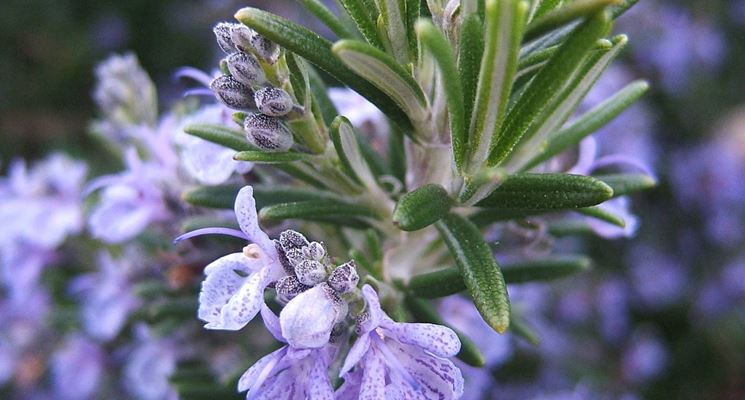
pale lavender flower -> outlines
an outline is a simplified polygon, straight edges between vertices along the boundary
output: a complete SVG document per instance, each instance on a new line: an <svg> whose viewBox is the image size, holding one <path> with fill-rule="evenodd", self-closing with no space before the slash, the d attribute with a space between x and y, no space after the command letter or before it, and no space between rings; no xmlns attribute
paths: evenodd
<svg viewBox="0 0 745 400"><path fill-rule="evenodd" d="M278 400L307 399L330 400L334 398L333 388L328 373L330 363L336 351L336 346L327 344L322 347L310 349L299 349L289 345L284 346L259 360L244 373L238 381L238 392L248 391L246 399L267 399ZM278 341L288 343L287 339L283 336L280 319L265 305L261 305L261 313L264 324L270 332Z"/></svg>
<svg viewBox="0 0 745 400"><path fill-rule="evenodd" d="M638 245L630 253L628 265L631 265L631 276L634 290L638 295L639 302L648 309L657 310L676 304L685 296L688 290L688 271L685 265L673 256L662 252L646 245Z"/></svg>
<svg viewBox="0 0 745 400"><path fill-rule="evenodd" d="M139 305L139 299L133 294L130 280L134 267L125 260L114 260L109 252L101 252L98 257L97 271L75 278L70 284L70 290L82 301L81 310L83 326L88 334L96 339L107 341L116 337L126 322L128 317Z"/></svg>
<svg viewBox="0 0 745 400"><path fill-rule="evenodd" d="M129 132L126 128L130 126L143 125L154 126L157 120L157 96L155 86L148 75L141 67L135 55L130 53L123 55L113 55L96 66L95 72L97 83L93 93L94 100L106 118L98 122L95 130L102 134L106 139L115 144L122 144L129 143Z"/></svg>
<svg viewBox="0 0 745 400"><path fill-rule="evenodd" d="M169 378L175 370L179 357L179 350L175 341L165 338L156 338L144 325L135 326L136 343L129 355L124 370L123 378L125 387L135 398L143 400L176 400L178 397L176 392L169 382Z"/></svg>
<svg viewBox="0 0 745 400"><path fill-rule="evenodd" d="M0 236L0 267L2 271L2 283L10 291L10 296L18 301L22 301L36 283L44 267L54 260L55 251L68 236L79 233L83 225L82 212L81 187L87 172L87 166L82 162L76 161L61 153L54 153L28 170L24 161L18 159L12 163L7 177L0 179L0 222L3 226Z"/></svg>
<svg viewBox="0 0 745 400"><path fill-rule="evenodd" d="M622 370L625 378L635 384L639 384L656 377L661 374L666 366L669 357L668 352L662 340L654 331L648 330L640 330L634 334L623 356L622 363Z"/></svg>
<svg viewBox="0 0 745 400"><path fill-rule="evenodd" d="M207 323L204 328L212 329L239 330L254 318L264 303L264 290L270 284L286 274L280 261L275 242L259 227L252 187L246 186L239 191L235 203L235 213L242 232L224 228L207 228L184 234L175 240L178 241L202 234L215 233L237 236L253 242L244 248L243 252L230 254L219 259L206 266L204 272L206 277L202 284L199 300L198 317Z"/></svg>
<svg viewBox="0 0 745 400"><path fill-rule="evenodd" d="M92 399L99 385L104 371L104 351L98 344L83 336L75 335L67 338L61 348L55 352L51 359L51 365L54 391L56 398L64 400L73 400Z"/></svg>
<svg viewBox="0 0 745 400"><path fill-rule="evenodd" d="M418 323L396 323L381 310L377 293L368 284L361 289L367 304L366 310L358 319L358 338L348 353L340 374L346 380L337 393L337 399L378 398L392 398L423 399L428 398L455 399L462 397L464 381L461 372L448 358L458 353L460 349L460 341L451 329L438 325Z"/></svg>
<svg viewBox="0 0 745 400"><path fill-rule="evenodd" d="M327 283L321 283L301 293L288 302L281 312L279 318L282 335L293 348L319 348L325 346L330 339L334 326L346 317L348 310L347 305Z"/></svg>
<svg viewBox="0 0 745 400"><path fill-rule="evenodd" d="M166 220L171 216L166 204L162 186L170 174L168 170L164 170L160 164L144 162L138 156L136 149L130 148L126 154L127 169L119 174L100 177L92 181L89 185L88 192L102 188L102 193L98 204L91 214L88 221L93 236L108 243L120 243L128 240L138 235L153 222Z"/></svg>

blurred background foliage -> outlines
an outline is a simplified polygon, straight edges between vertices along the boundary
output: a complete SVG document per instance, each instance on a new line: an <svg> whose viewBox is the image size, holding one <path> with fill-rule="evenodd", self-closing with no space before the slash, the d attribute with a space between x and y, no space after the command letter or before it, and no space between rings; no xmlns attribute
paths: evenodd
<svg viewBox="0 0 745 400"><path fill-rule="evenodd" d="M740 166L745 166L745 5L745 1L641 1L636 10L623 17L615 31L630 33L630 45L622 63L627 73L650 80L653 88L642 104L650 118L654 169L660 178L660 188L635 198L634 209L642 222L636 240L588 241L596 261L595 271L578 280L568 280L556 290L560 298L577 291L609 293L605 283L620 281L627 298L629 335L653 331L665 356L649 360L655 349L641 349L641 362L663 365L639 383L621 369L630 356L628 342L600 341L605 350L599 359L581 354L567 361L577 379L604 382L633 382L646 398L745 398L745 303L716 313L702 305L704 292L712 280L738 285L745 294L745 203L716 215L730 227L729 240L711 234L709 226L719 205L717 192L745 189L745 168L726 178L716 175L717 154L694 151L725 131L731 146L740 149ZM72 154L89 158L94 147L86 130L95 110L91 98L94 64L111 53L133 51L158 85L162 106L179 97L181 89L170 76L178 66L190 65L204 70L215 65L219 56L210 27L217 21L230 20L236 9L247 5L264 7L294 20L313 23L292 0L252 1L198 0L5 0L0 3L0 155L3 169L12 157L37 158L52 149L64 148ZM500 381L518 372L528 379L540 361L528 357L514 359L494 373ZM673 301L651 305L639 287L646 280L654 285L650 291L658 294L672 285ZM569 324L571 333L580 338L597 335L596 327L581 320ZM688 206L681 192L698 190L700 207ZM715 173L695 169L703 156L713 165ZM675 263L674 273L659 272L656 264ZM734 265L739 274L722 275L727 265ZM672 7L667 19L652 11ZM621 120L618 130L633 129L635 125ZM547 316L551 320L562 312L554 308ZM649 271L639 271L639 264L651 264ZM592 352L593 339L587 339L587 351ZM721 186L721 178L734 180Z"/></svg>

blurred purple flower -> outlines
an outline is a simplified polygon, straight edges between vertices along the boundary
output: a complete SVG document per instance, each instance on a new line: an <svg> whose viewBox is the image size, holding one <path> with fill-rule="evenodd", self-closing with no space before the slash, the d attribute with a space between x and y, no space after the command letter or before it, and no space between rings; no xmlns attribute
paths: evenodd
<svg viewBox="0 0 745 400"><path fill-rule="evenodd" d="M672 256L661 252L647 245L638 245L631 250L627 264L631 266L631 276L633 290L637 293L642 306L649 309L658 310L676 303L685 297L688 289L688 271L683 264Z"/></svg>
<svg viewBox="0 0 745 400"><path fill-rule="evenodd" d="M660 375L666 367L669 355L662 340L654 331L641 329L635 333L630 342L623 355L622 364L622 369L624 377L633 384L637 385L643 383Z"/></svg>
<svg viewBox="0 0 745 400"><path fill-rule="evenodd" d="M54 353L51 360L51 366L55 398L66 400L80 400L94 398L95 393L104 372L104 351L98 344L83 336L75 335L66 339L61 349Z"/></svg>
<svg viewBox="0 0 745 400"><path fill-rule="evenodd" d="M123 373L124 386L135 398L143 400L175 400L179 397L168 381L175 370L179 357L179 348L174 340L167 338L157 338L143 325L137 325L135 329L136 342L129 353Z"/></svg>

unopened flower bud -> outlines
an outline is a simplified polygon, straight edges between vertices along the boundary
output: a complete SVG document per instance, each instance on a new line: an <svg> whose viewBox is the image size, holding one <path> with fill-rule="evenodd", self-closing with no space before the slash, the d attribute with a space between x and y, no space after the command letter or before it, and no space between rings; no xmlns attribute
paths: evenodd
<svg viewBox="0 0 745 400"><path fill-rule="evenodd" d="M240 52L236 52L227 57L227 68L234 79L250 87L254 87L261 84L266 80L265 75L258 61L253 55Z"/></svg>
<svg viewBox="0 0 745 400"><path fill-rule="evenodd" d="M278 256L281 265L283 269L286 273L290 275L294 275L294 265L290 263L285 251L282 247L279 241L277 239L273 240Z"/></svg>
<svg viewBox="0 0 745 400"><path fill-rule="evenodd" d="M327 275L325 266L319 262L311 260L304 260L295 266L295 272L299 281L304 284L310 286L314 286L324 281Z"/></svg>
<svg viewBox="0 0 745 400"><path fill-rule="evenodd" d="M234 24L233 28L232 26L231 37L232 41L236 49L244 53L250 53L250 49L252 48L251 39L255 33L251 29L244 25L240 24Z"/></svg>
<svg viewBox="0 0 745 400"><path fill-rule="evenodd" d="M280 244L286 252L292 249L301 249L309 245L308 241L304 235L294 230L289 229L280 233L279 240Z"/></svg>
<svg viewBox="0 0 745 400"><path fill-rule="evenodd" d="M277 117L286 115L291 111L294 103L292 98L285 90L271 86L260 89L256 92L254 98L258 108L263 114Z"/></svg>
<svg viewBox="0 0 745 400"><path fill-rule="evenodd" d="M224 22L219 22L213 29L217 42L219 46L225 53L230 54L236 52L237 50L232 39L232 31L234 26L239 26L239 24Z"/></svg>
<svg viewBox="0 0 745 400"><path fill-rule="evenodd" d="M277 298L281 303L285 304L287 303L301 293L311 288L310 287L301 283L295 276L286 276L281 278L276 282L275 287L277 294Z"/></svg>
<svg viewBox="0 0 745 400"><path fill-rule="evenodd" d="M210 87L220 101L228 107L237 110L246 110L255 109L255 105L253 97L253 91L247 86L238 81L232 77L228 76L221 76L212 81Z"/></svg>
<svg viewBox="0 0 745 400"><path fill-rule="evenodd" d="M246 132L248 141L255 146L267 152L279 152L288 150L293 145L293 138L290 132L279 119L261 114L253 114L244 120L244 129Z"/></svg>
<svg viewBox="0 0 745 400"><path fill-rule="evenodd" d="M303 253L306 258L312 260L321 261L326 253L324 248L322 244L317 242L310 242L309 245L303 248Z"/></svg>
<svg viewBox="0 0 745 400"><path fill-rule="evenodd" d="M259 57L268 63L272 64L276 63L279 58L280 52L280 47L276 43L272 42L261 35L254 32L251 38L251 44L255 52Z"/></svg>
<svg viewBox="0 0 745 400"><path fill-rule="evenodd" d="M359 276L357 271L355 262L352 260L342 265L337 267L330 275L327 282L331 288L340 293L346 293L352 291L357 285L359 281Z"/></svg>

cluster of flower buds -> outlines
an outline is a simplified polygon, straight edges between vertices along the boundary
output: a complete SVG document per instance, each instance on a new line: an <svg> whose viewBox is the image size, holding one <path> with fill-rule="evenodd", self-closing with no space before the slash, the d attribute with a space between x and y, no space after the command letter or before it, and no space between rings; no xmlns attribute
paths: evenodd
<svg viewBox="0 0 745 400"><path fill-rule="evenodd" d="M243 126L248 141L257 148L269 152L286 151L294 144L291 132L279 118L287 116L296 106L292 96L284 90L274 86L268 80L264 68L273 68L279 59L281 52L280 47L242 24L222 22L216 25L213 30L216 36L218 45L228 55L221 63L224 74L214 79L210 86L219 101L231 109L252 112L243 118Z"/></svg>

